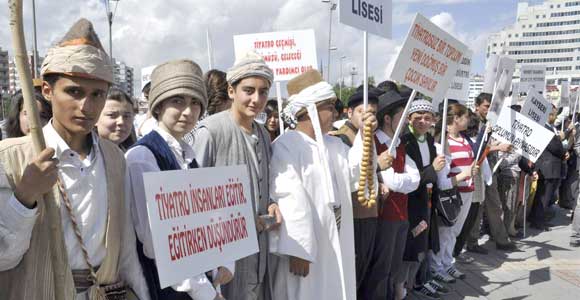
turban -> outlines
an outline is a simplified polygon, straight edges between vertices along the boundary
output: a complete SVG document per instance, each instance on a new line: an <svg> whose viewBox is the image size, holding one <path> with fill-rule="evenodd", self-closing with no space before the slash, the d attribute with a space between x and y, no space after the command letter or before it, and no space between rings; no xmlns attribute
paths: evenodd
<svg viewBox="0 0 580 300"><path fill-rule="evenodd" d="M295 125L297 121L297 117L298 113L304 109L308 109L309 106L313 105L313 106L322 101L336 98L336 95L331 85L326 82L322 81L315 84L304 89L299 93L291 96L288 100L288 103L283 112L284 119Z"/></svg>
<svg viewBox="0 0 580 300"><path fill-rule="evenodd" d="M154 111L155 107L165 100L172 97L177 96L186 95L200 101L202 108L201 115L207 107L207 95L203 78L203 74L201 69L198 64L190 60L174 60L158 65L153 71L151 75L151 87L149 95L149 107L150 111Z"/></svg>
<svg viewBox="0 0 580 300"><path fill-rule="evenodd" d="M71 76L100 80L110 83L114 83L113 66L109 57L103 49L99 39L94 30L92 23L85 19L79 19L71 28L58 45L49 49L43 62L41 69L41 73L43 77L50 74L63 74Z"/></svg>
<svg viewBox="0 0 580 300"><path fill-rule="evenodd" d="M273 73L271 69L267 65L262 57L254 52L247 52L246 55L238 59L232 67L228 70L227 75L227 82L231 85L245 78L254 76L261 77L267 80L271 86L273 79Z"/></svg>

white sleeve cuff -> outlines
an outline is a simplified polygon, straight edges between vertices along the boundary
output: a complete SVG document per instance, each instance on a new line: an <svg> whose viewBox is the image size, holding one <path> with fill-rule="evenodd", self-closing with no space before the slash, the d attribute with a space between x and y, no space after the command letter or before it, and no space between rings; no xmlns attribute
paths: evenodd
<svg viewBox="0 0 580 300"><path fill-rule="evenodd" d="M37 210L37 207L30 209L26 207L17 199L16 198L14 194L13 193L8 202L9 206L17 213L22 217L25 218L35 218Z"/></svg>

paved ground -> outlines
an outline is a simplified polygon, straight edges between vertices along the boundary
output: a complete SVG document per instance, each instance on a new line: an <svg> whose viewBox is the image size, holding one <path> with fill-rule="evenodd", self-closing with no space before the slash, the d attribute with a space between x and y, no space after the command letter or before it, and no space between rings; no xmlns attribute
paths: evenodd
<svg viewBox="0 0 580 300"><path fill-rule="evenodd" d="M491 252L487 255L469 254L476 259L472 264L458 264L458 268L467 274L466 280L461 280L448 286L454 291L442 298L447 300L466 299L515 300L580 300L580 248L569 247L570 225L570 212L566 210L557 210L557 216L551 222L556 225L550 232L540 232L536 230L528 229L526 238L517 241L521 252L506 253L496 250L493 241L487 241L487 236L480 241ZM417 300L421 298L411 293L408 300Z"/></svg>

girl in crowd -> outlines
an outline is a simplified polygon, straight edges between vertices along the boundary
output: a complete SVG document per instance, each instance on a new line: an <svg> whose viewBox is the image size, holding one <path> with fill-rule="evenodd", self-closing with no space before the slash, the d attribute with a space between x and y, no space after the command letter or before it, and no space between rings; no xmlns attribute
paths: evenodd
<svg viewBox="0 0 580 300"><path fill-rule="evenodd" d="M274 141L280 134L279 119L279 115L277 101L274 99L268 101L264 111L267 117L266 119L265 126L270 135L271 141Z"/></svg>
<svg viewBox="0 0 580 300"><path fill-rule="evenodd" d="M30 131L27 119L27 113L23 106L23 96L21 91L19 90L11 97L11 107L6 124L6 137L9 138L21 137L27 135ZM39 93L35 92L34 94L42 126L44 126L52 117L52 111L50 103Z"/></svg>
<svg viewBox="0 0 580 300"><path fill-rule="evenodd" d="M459 235L465 221L471 204L474 187L472 176L478 174L479 168L475 163L475 155L474 146L471 140L460 132L467 130L469 123L469 115L468 110L464 105L458 104L451 104L448 109L447 118L447 141L445 151L446 154L451 156L451 160L450 171L448 175L452 183L458 190L463 204L461 207L458 218L453 226L439 226L440 252L432 254L431 269L434 279L446 283L451 283L458 279L465 279L465 275L454 267L453 251L457 236ZM440 186L441 189L448 189L449 187ZM441 123L436 128L440 130Z"/></svg>
<svg viewBox="0 0 580 300"><path fill-rule="evenodd" d="M125 151L136 142L136 137L133 128L134 111L133 106L133 101L129 95L117 88L111 88L107 96L107 99L96 126L98 133L101 138L107 139L118 145L123 151Z"/></svg>

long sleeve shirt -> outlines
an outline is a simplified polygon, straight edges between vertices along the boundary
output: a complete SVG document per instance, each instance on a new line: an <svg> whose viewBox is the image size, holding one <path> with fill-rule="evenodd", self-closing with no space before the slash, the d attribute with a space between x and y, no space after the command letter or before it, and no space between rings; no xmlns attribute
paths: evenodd
<svg viewBox="0 0 580 300"><path fill-rule="evenodd" d="M103 261L106 255L105 238L107 227L107 181L104 160L99 148L97 135L92 132L92 147L88 156L84 158L70 148L49 122L43 129L43 133L46 139L47 147L56 149L54 157L59 159L58 174L64 185L72 206L72 211L76 218L83 241L89 255L89 262L94 266L99 266ZM9 197L6 205L0 209L0 244L0 270L7 270L15 267L20 261L30 246L30 241L35 222L38 215L37 208L29 209L16 199L12 190L3 188L0 192L0 197ZM142 299L149 299L147 287L135 248L135 237L133 227L130 221L129 202L125 200L126 214L122 227L124 240L121 245L121 253L119 271L120 276L137 294ZM81 246L76 237L68 212L65 207L61 204L62 227L69 264L72 270L84 269L88 268L81 251ZM0 165L0 180L7 181L4 169ZM84 295L79 294L76 299L83 299ZM4 183L0 186L10 186Z"/></svg>
<svg viewBox="0 0 580 300"><path fill-rule="evenodd" d="M420 181L420 173L414 161L410 156L406 155L405 158L405 165L403 173L395 173L394 168L390 168L380 172L384 182L391 191L407 194L413 192L418 188ZM390 145L392 138L381 130L377 130L376 135L380 143ZM393 147L398 147L400 143L400 139L397 140ZM396 151L394 154L394 160L398 157Z"/></svg>
<svg viewBox="0 0 580 300"><path fill-rule="evenodd" d="M143 251L146 256L155 260L152 237L147 211L146 198L143 178L143 174L149 172L157 172L161 171L156 161L154 154L145 146L137 146L130 149L126 154L127 164L127 168L129 172L130 182L127 186L126 190L126 194L131 204L132 218L135 229L139 240L143 245ZM171 287L177 291L188 293L195 300L210 300L215 298L216 292L212 284L207 278L205 274L192 274L191 278L185 280L179 284L173 285ZM176 139L168 133L158 127L152 128L164 139L173 153L177 161L182 169L187 169L189 165L193 160L195 155L193 149L186 143ZM230 266L227 268L233 271L234 267Z"/></svg>

